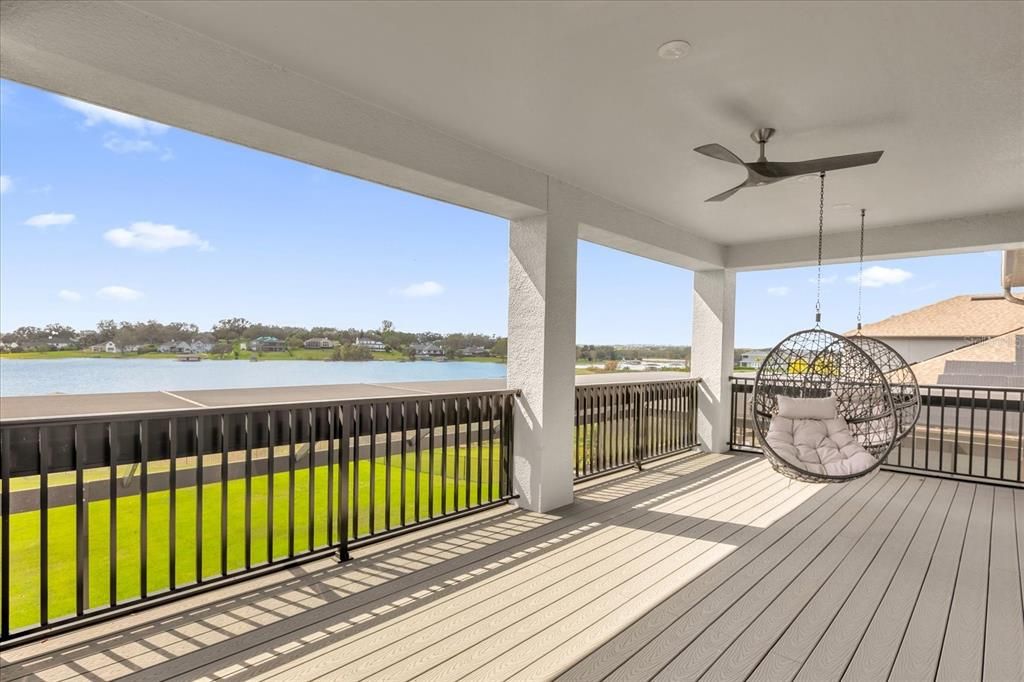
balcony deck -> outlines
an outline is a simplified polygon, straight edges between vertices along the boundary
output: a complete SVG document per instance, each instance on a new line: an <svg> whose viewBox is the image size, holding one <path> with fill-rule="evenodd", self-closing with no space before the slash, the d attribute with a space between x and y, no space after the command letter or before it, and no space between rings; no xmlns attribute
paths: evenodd
<svg viewBox="0 0 1024 682"><path fill-rule="evenodd" d="M791 482L773 473L758 456L709 454L667 460L640 473L623 474L580 486L575 505L548 515L502 509L362 549L350 563L316 562L2 653L4 680L112 679L133 674L145 679L459 679L697 679L1024 679L1024 569L1024 490L885 472L845 485L821 486Z"/></svg>

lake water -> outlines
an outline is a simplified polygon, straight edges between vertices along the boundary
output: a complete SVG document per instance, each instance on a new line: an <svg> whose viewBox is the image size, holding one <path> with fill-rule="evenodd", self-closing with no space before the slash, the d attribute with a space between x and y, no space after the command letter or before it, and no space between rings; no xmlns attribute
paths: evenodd
<svg viewBox="0 0 1024 682"><path fill-rule="evenodd" d="M220 361L180 362L172 360L137 359L75 359L22 360L0 359L0 396L43 395L57 393L71 394L224 388L248 388L307 385L501 378L506 376L505 364L474 362L405 362L383 361L348 362L298 361Z"/></svg>

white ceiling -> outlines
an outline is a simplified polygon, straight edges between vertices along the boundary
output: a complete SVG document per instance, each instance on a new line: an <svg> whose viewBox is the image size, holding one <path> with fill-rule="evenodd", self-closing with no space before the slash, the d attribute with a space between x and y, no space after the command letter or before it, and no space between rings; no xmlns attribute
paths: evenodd
<svg viewBox="0 0 1024 682"><path fill-rule="evenodd" d="M573 184L722 243L733 244L806 234L816 230L817 185L792 181L741 192L721 205L702 201L744 179L742 169L693 153L696 145L717 141L749 161L757 155L748 133L757 126L771 125L779 131L768 150L769 159L790 160L885 149L879 166L835 172L827 181L827 222L830 230L851 229L863 204L873 225L891 225L1024 208L1024 2L872 3L652 3L640 2L480 3L172 2L160 0L129 4ZM675 63L658 59L656 49L662 42L679 38L692 42L692 55Z"/></svg>

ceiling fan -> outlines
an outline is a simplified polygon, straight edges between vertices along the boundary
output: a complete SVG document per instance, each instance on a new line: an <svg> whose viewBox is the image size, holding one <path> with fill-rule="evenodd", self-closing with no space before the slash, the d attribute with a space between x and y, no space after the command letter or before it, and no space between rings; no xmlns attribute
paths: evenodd
<svg viewBox="0 0 1024 682"><path fill-rule="evenodd" d="M743 166L747 169L748 177L743 183L724 192L708 198L706 202L716 202L723 201L742 188L760 186L803 175L873 164L881 158L883 151L878 151L793 162L780 162L768 161L765 156L765 146L776 131L772 128L758 128L751 133L751 139L760 146L760 156L756 162L744 162L736 155L721 145L716 143L699 146L694 151L713 158Z"/></svg>

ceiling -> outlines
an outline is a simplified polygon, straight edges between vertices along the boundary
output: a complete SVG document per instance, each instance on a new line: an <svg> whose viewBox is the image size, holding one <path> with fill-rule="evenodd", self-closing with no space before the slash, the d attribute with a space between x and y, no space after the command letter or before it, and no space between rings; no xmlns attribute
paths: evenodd
<svg viewBox="0 0 1024 682"><path fill-rule="evenodd" d="M129 4L503 156L720 243L733 244L807 234L816 230L817 182L790 181L743 191L721 205L703 201L745 178L744 170L691 152L697 145L718 141L748 161L757 155L748 133L757 126L779 129L768 149L768 159L792 160L882 149L886 152L878 166L834 172L827 181L826 218L829 230L849 230L858 223L858 207L866 206L873 225L894 225L1024 208L1024 2L877 3L485 2L356 3L282 2L238 3L149 1ZM693 44L691 55L675 62L657 58L659 44L681 38Z"/></svg>

